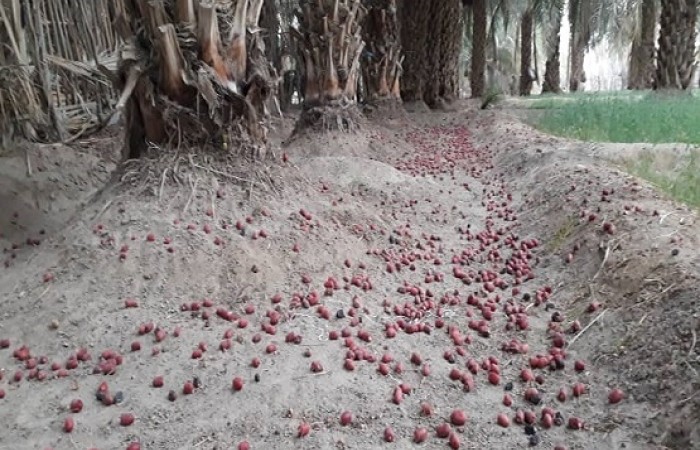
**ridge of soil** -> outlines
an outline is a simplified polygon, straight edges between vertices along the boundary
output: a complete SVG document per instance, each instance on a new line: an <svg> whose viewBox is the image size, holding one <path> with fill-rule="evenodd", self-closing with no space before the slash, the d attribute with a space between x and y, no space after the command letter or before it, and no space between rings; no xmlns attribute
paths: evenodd
<svg viewBox="0 0 700 450"><path fill-rule="evenodd" d="M0 223L8 266L0 272L0 340L9 339L9 347L1 350L0 448L126 448L131 441L146 449L230 449L245 440L259 449L449 448L433 431L457 408L468 413L467 425L452 427L463 448L536 448L601 449L700 448L699 323L700 226L696 212L668 200L648 185L589 155L587 145L545 136L497 111L479 111L469 102L457 102L452 112L416 112L373 121L354 134L330 133L300 136L279 152L283 161L264 170L275 183L253 182L256 170L213 166L148 161L148 189L117 183L125 174L119 172L105 189L116 153L111 140L107 150L42 152L47 168L60 158L60 167L27 185L19 155L3 181L18 192L1 198L5 216ZM82 347L91 355L62 377L48 366L56 360L64 368ZM124 400L106 407L95 396L102 381ZM539 421L545 405L560 413L563 424L546 429ZM532 429L513 423L518 410L534 412L538 422ZM521 370L542 361L547 367L533 370L543 383L520 381ZM44 192L49 206L35 210L26 199L30 192ZM608 404L608 392L619 387L626 397L617 405ZM388 375L377 373L383 354L392 354ZM536 388L541 401L536 405L523 399L527 388ZM191 395L182 395L183 384L196 378L199 385ZM429 430L426 443L413 443L417 427ZM77 397L85 403L81 413L71 413L67 407ZM586 424L582 430L568 430L567 423L576 416ZM587 390L580 398L572 398L572 385L581 382ZM134 425L119 426L121 413L134 413ZM495 418L502 413L510 417L510 428L499 427ZM62 432L65 417L76 420L72 434ZM338 423L342 411L352 411L352 425ZM38 365L35 371L20 350L24 345ZM383 442L386 426L393 428L396 442ZM302 422L310 424L309 436L297 437ZM164 388L151 387L156 375L164 376ZM431 416L420 414L424 401L434 408ZM562 345L567 357L554 359L556 345ZM232 390L234 377L242 378L243 390ZM154 329L140 336L139 327L149 322ZM564 403L555 398L562 387L569 396ZM585 371L574 371L575 360L585 361ZM502 405L504 394L512 395L513 406ZM577 333L567 331L576 319L581 323ZM285 123L279 134L290 133L292 123ZM452 369L460 371L460 380L449 379ZM323 370L311 372L311 362L319 362ZM332 331L344 334L336 341L328 337ZM124 308L131 297L139 307ZM142 349L130 351L135 340Z"/></svg>

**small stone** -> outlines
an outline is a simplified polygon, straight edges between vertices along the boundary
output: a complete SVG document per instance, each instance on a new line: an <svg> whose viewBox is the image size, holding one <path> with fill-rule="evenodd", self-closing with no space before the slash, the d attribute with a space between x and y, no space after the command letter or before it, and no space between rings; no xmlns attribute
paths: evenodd
<svg viewBox="0 0 700 450"><path fill-rule="evenodd" d="M677 256L679 253L679 249L675 248L671 251L672 256Z"/></svg>
<svg viewBox="0 0 700 450"><path fill-rule="evenodd" d="M562 426L564 422L564 419L561 413L562 412L557 411L555 415L554 422L555 425L558 426Z"/></svg>
<svg viewBox="0 0 700 450"><path fill-rule="evenodd" d="M51 321L49 325L49 329L54 330L58 329L60 325L58 321L58 320L55 319Z"/></svg>
<svg viewBox="0 0 700 450"><path fill-rule="evenodd" d="M260 382L260 376L257 372L254 376L254 381L256 382Z"/></svg>
<svg viewBox="0 0 700 450"><path fill-rule="evenodd" d="M525 434L530 436L535 435L536 431L533 425L527 424L524 428Z"/></svg>
<svg viewBox="0 0 700 450"><path fill-rule="evenodd" d="M337 319L341 319L345 318L345 314L343 309L341 309L336 312L336 317Z"/></svg>
<svg viewBox="0 0 700 450"><path fill-rule="evenodd" d="M172 390L170 390L167 397L169 401L174 402L177 398L177 394Z"/></svg>
<svg viewBox="0 0 700 450"><path fill-rule="evenodd" d="M124 400L124 395L122 391L119 391L115 393L114 400L114 404L119 404L123 402Z"/></svg>
<svg viewBox="0 0 700 450"><path fill-rule="evenodd" d="M513 387L513 382L509 382L505 384L504 389L506 391L512 391L514 386Z"/></svg>
<svg viewBox="0 0 700 450"><path fill-rule="evenodd" d="M538 435L534 434L534 435L529 436L529 440L528 440L530 448L531 447L537 446L540 442L540 439Z"/></svg>
<svg viewBox="0 0 700 450"><path fill-rule="evenodd" d="M200 378L196 376L194 377L193 378L193 384L195 388L200 388L202 384Z"/></svg>

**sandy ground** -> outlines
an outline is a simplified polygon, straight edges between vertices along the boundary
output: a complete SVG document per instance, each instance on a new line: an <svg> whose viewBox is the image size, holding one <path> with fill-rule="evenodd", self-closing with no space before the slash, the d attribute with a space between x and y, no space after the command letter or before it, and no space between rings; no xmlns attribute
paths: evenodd
<svg viewBox="0 0 700 450"><path fill-rule="evenodd" d="M330 134L297 137L276 152L279 161L271 165L220 164L199 155L170 155L113 171L118 139L96 138L76 148L29 148L34 174L28 179L23 152L4 156L0 221L6 266L0 273L0 348L0 422L0 449L36 449L148 449L239 449L308 449L445 448L486 449L548 448L605 449L700 448L699 343L700 226L696 213L675 203L591 153L590 145L564 141L539 134L500 112L478 111L469 103L458 103L451 112L418 112L371 121L354 135ZM452 423L446 439L437 435L457 410L466 413L466 424ZM622 390L622 402L609 403L612 389ZM134 424L121 426L122 414L133 414ZM80 412L70 411L75 398L84 403ZM276 133L283 137L292 127L287 122ZM68 417L75 423L71 433L63 429ZM344 411L353 416L347 425L340 422ZM386 427L392 429L393 442L385 442Z"/></svg>

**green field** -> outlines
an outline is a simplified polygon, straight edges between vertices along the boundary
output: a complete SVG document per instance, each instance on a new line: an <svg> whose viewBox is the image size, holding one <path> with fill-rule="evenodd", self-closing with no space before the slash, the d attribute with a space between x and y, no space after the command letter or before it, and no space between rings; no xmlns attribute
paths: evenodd
<svg viewBox="0 0 700 450"><path fill-rule="evenodd" d="M700 97L697 93L677 95L629 92L585 93L570 95L537 97L527 101L525 107L540 112L534 124L539 129L555 135L591 142L635 143L685 143L693 146L700 145ZM700 154L696 149L677 163L673 171L662 171L655 167L653 155L644 155L626 163L626 167L630 172L655 184L676 199L700 208Z"/></svg>

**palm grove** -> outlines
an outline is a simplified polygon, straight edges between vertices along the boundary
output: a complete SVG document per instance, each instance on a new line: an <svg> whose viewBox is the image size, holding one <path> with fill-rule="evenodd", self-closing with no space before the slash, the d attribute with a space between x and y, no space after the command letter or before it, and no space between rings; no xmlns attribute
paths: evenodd
<svg viewBox="0 0 700 450"><path fill-rule="evenodd" d="M502 73L510 82L510 92L529 96L536 84L545 92L577 91L585 82L584 57L589 49L606 40L628 53L627 88L636 89L687 90L692 83L696 60L697 0L218 0L118 0L111 2L100 1L111 19L108 25L121 40L116 75L111 77L119 94L114 102L126 118L126 157L136 157L148 150L147 143L166 144L188 140L196 144L235 139L238 148L265 145L267 121L276 110L289 108L294 97L303 104L297 130L316 127L352 129L361 115L359 103L380 107L400 108L402 102L422 102L437 109L459 97L465 75L473 98L487 96L494 88L491 73ZM20 35L20 31L34 12L21 1L4 8L0 38L11 43L2 54L2 65L22 64L21 40L38 61L47 47L36 38L43 33ZM97 55L101 36L93 33L81 41L84 55ZM562 17L568 20L568 58L561 60ZM38 105L51 110L50 94L37 90ZM563 68L569 79L559 79ZM46 86L45 78L32 82ZM50 42L58 51L62 45ZM50 113L47 122L55 125Z"/></svg>

